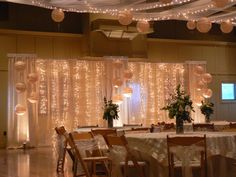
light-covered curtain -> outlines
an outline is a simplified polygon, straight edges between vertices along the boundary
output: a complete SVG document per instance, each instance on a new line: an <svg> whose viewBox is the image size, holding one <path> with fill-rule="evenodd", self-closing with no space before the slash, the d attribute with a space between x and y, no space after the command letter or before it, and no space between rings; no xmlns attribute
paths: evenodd
<svg viewBox="0 0 236 177"><path fill-rule="evenodd" d="M129 98L123 98L123 102L120 105L120 116L119 120L113 122L115 126L120 126L124 123L141 123L147 126L161 121L170 122L175 120L169 119L166 111L161 110L167 103L171 93L174 93L177 85L181 84L182 88L186 90L190 93L194 100L198 97L194 91L195 83L193 76L196 80L198 76L194 75L194 67L200 63L160 63L132 62L122 61L123 65L121 69L114 68L113 60L102 58L93 58L93 60L63 59L59 60L51 59L37 59L32 55L11 55L9 58L9 85L8 102L9 106L8 115L8 147L20 147L25 141L32 146L56 145L56 136L54 127L64 125L68 131L74 130L79 126L92 125L107 126L107 122L102 119L103 111L103 99L105 95L109 100L118 92L122 95L122 91L125 86L133 87L133 95ZM128 68L133 74L132 79L125 83L118 89L113 89L113 81L114 75L122 77L122 72ZM201 121L199 111L197 111L197 115L193 115L197 122ZM25 64L25 69L16 66L19 61ZM37 73L36 80L31 77L33 73ZM22 87L22 82L26 86L25 91ZM16 86L19 87L17 92Z"/></svg>

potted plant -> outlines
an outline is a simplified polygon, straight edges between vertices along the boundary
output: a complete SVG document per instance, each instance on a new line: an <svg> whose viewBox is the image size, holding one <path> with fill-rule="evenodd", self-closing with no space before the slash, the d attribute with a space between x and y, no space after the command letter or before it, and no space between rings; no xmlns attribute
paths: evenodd
<svg viewBox="0 0 236 177"><path fill-rule="evenodd" d="M169 118L173 119L174 117L176 120L176 133L182 133L184 132L183 125L184 121L191 122L192 120L191 115L190 117L191 111L195 112L194 111L192 104L193 104L191 100L189 95L184 92L186 91L181 91L180 86L180 84L179 84L176 89L176 93L172 94L171 93L171 98L170 98L168 103L167 106L163 107L162 110L167 110L168 112Z"/></svg>
<svg viewBox="0 0 236 177"><path fill-rule="evenodd" d="M118 119L119 117L118 113L119 111L119 105L112 103L112 100L107 100L106 96L105 98L104 96L104 106L103 110L104 108L103 119L104 119L108 121L108 127L111 127L109 128L113 127L113 119Z"/></svg>
<svg viewBox="0 0 236 177"><path fill-rule="evenodd" d="M214 113L213 106L214 108L214 104L211 102L204 101L206 102L202 101L200 102L202 103L200 107L201 112L205 117L205 122L208 123L210 122L210 115Z"/></svg>

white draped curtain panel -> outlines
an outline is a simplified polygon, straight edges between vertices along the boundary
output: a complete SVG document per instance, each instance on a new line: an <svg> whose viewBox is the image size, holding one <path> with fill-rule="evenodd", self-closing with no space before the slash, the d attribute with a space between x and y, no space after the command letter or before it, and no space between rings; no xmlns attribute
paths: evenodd
<svg viewBox="0 0 236 177"><path fill-rule="evenodd" d="M120 126L124 123L141 123L147 126L151 124L163 121L168 122L173 122L173 119L169 119L166 111L160 109L166 105L170 94L174 92L177 85L181 84L195 99L194 84L189 78L193 75L193 67L199 63L159 63L133 62L123 61L123 67L118 73L112 64L113 60L109 60L104 58L94 58L94 60L70 59L63 59L59 60L51 59L36 59L36 56L15 54L17 55L9 55L9 94L8 127L8 147L18 147L26 142L33 146L47 146L56 144L56 136L54 127L64 125L68 131L74 130L79 126L92 125L107 126L107 122L102 119L103 111L103 99L105 95L109 100L114 94L118 93L122 94L122 88L128 84L133 90L133 95L129 98L123 98L123 102L120 106L120 119L114 122L115 126ZM125 85L115 91L112 84L114 75L121 77L121 75L124 69L129 69L133 74L132 80L123 84ZM20 91L16 89L18 83L25 83L25 88ZM33 73L37 73L37 78L33 81L28 78ZM20 62L25 64L26 68L20 68L15 64ZM19 103L22 107L17 109Z"/></svg>

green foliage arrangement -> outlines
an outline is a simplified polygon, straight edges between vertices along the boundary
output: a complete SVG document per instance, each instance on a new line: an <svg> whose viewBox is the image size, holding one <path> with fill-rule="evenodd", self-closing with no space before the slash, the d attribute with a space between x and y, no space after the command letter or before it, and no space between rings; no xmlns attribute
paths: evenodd
<svg viewBox="0 0 236 177"><path fill-rule="evenodd" d="M119 111L119 105L112 103L112 100L107 100L106 96L105 98L104 96L104 108L103 108L104 110L103 119L107 120L110 119L118 119L119 117L118 113Z"/></svg>
<svg viewBox="0 0 236 177"><path fill-rule="evenodd" d="M214 106L215 105L211 102L207 102L201 101L202 105L200 107L201 112L204 116L205 114L205 117L209 119L211 114L215 113L214 112L213 108Z"/></svg>
<svg viewBox="0 0 236 177"><path fill-rule="evenodd" d="M185 93L185 91L181 91L180 86L180 84L179 84L176 89L176 93L172 94L168 104L166 105L168 106L163 107L162 110L167 110L169 115L169 118L174 119L172 118L181 119L184 121L192 122L192 119L190 115L192 110L194 113L193 105L192 107L193 102L191 101L190 96Z"/></svg>

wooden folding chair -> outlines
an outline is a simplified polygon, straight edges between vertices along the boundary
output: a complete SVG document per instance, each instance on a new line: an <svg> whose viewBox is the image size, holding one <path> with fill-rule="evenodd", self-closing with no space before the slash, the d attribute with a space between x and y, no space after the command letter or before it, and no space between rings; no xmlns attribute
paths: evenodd
<svg viewBox="0 0 236 177"><path fill-rule="evenodd" d="M125 162L120 162L121 167L123 167L124 171L123 176L126 177L127 175L128 168L134 167L136 168L138 172L138 176L140 177L144 177L145 175L145 168L147 165L148 164L144 161L137 161L136 157L133 154L131 150L128 146L128 143L124 135L120 136L106 136L106 139L108 143L110 150L116 146L119 146L124 147L125 151L126 151Z"/></svg>
<svg viewBox="0 0 236 177"><path fill-rule="evenodd" d="M206 123L200 123L194 124L195 123L192 124L193 130L194 131L215 131L214 124L215 123L210 124Z"/></svg>
<svg viewBox="0 0 236 177"><path fill-rule="evenodd" d="M192 168L200 168L201 172L201 177L207 177L207 160L206 139L206 135L199 137L192 136L190 137L183 136L175 137L169 137L167 134L167 145L168 159L169 173L169 177L174 177L175 175L175 169L178 168L182 167L183 168L181 163L185 160L181 159L178 162L177 160L180 156L184 158L189 158L187 164ZM196 161L193 161L193 152L194 150L194 154L198 154L200 159L199 164L196 164ZM189 149L190 150L191 154L187 154ZM182 150L178 149L180 148L184 148ZM177 154L180 153L182 154ZM190 157L185 157L188 156Z"/></svg>
<svg viewBox="0 0 236 177"><path fill-rule="evenodd" d="M151 128L147 127L136 127L138 128L133 128L126 130L124 130L125 134L140 133L150 133L151 132Z"/></svg>
<svg viewBox="0 0 236 177"><path fill-rule="evenodd" d="M77 128L98 128L99 126L98 125L94 125L84 126L78 125Z"/></svg>
<svg viewBox="0 0 236 177"><path fill-rule="evenodd" d="M230 122L229 127L230 128L235 128L236 130L236 123L234 123Z"/></svg>
<svg viewBox="0 0 236 177"><path fill-rule="evenodd" d="M106 136L111 135L117 135L117 130L113 128L102 128L100 129L91 129L91 131L94 136L95 137L101 135L102 136L104 141L105 141L105 142L107 146L106 137Z"/></svg>
<svg viewBox="0 0 236 177"><path fill-rule="evenodd" d="M142 127L144 125L140 124L123 124L123 127Z"/></svg>

